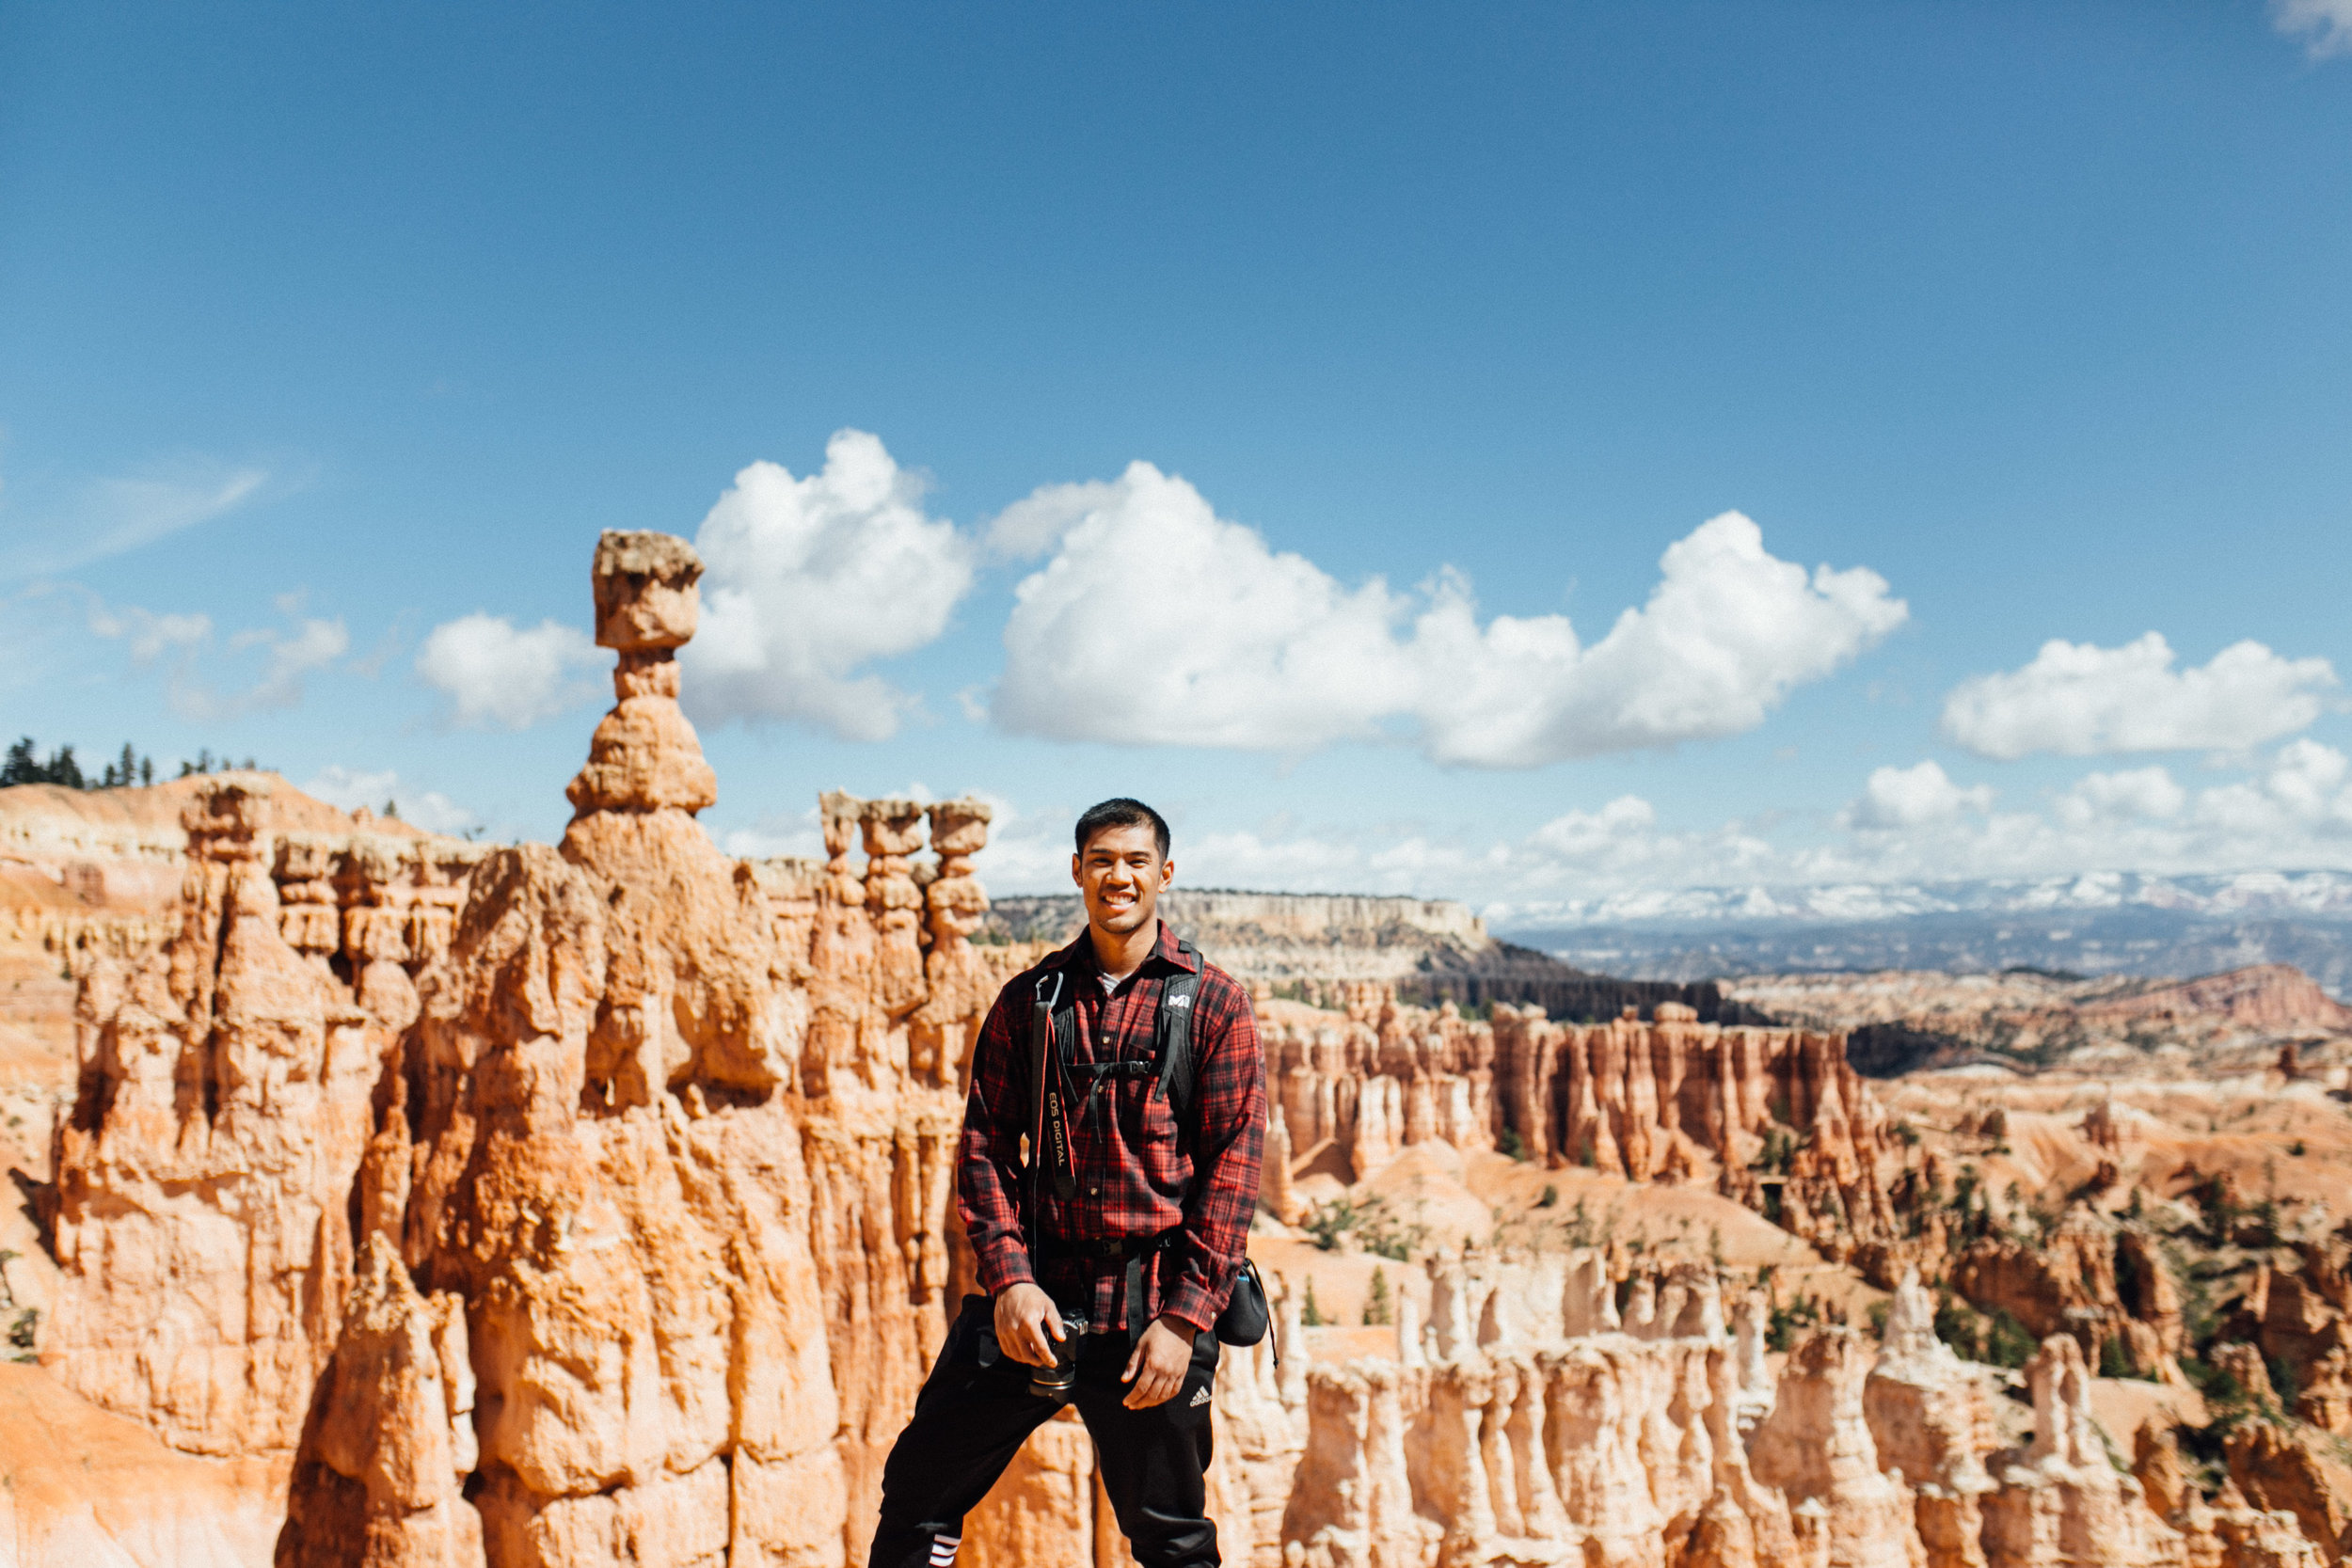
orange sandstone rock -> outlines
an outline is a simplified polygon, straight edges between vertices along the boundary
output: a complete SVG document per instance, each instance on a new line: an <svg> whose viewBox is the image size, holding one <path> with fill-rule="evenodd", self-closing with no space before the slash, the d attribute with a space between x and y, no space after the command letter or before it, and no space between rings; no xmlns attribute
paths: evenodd
<svg viewBox="0 0 2352 1568"><path fill-rule="evenodd" d="M1915 1494L1917 1528L1931 1568L1983 1568L1981 1498L1994 1485L1982 1464L1982 1455L1995 1447L1996 1430L1983 1380L1933 1335L1933 1305L1914 1271L1905 1276L1889 1306L1881 1357L1864 1384L1864 1408L1881 1467L1902 1477Z"/></svg>
<svg viewBox="0 0 2352 1568"><path fill-rule="evenodd" d="M2232 1481L2254 1508L2293 1517L2306 1540L2317 1544L2322 1561L2339 1562L2352 1540L2352 1476L2342 1460L2325 1452L2306 1434L2280 1423L2258 1419L2243 1422L2230 1432L2225 1447Z"/></svg>
<svg viewBox="0 0 2352 1568"><path fill-rule="evenodd" d="M1864 1341L1851 1329L1816 1329L1791 1352L1772 1411L1755 1434L1750 1452L1758 1481L1781 1489L1791 1499L1802 1543L1809 1536L1834 1568L1926 1563L1926 1556L1915 1521L1915 1497L1901 1474L1882 1471L1863 1401L1871 1360Z"/></svg>
<svg viewBox="0 0 2352 1568"><path fill-rule="evenodd" d="M948 1196L971 1047L987 1006L1027 950L976 947L986 804L823 797L824 861L735 861L695 821L716 783L678 706L675 652L694 632L699 562L668 535L607 534L594 561L598 642L616 651L615 701L567 793L576 812L557 848L274 832L261 784L229 775L193 797L181 919L165 947L84 986L82 1085L60 1151L56 1223L66 1297L49 1360L65 1381L186 1450L272 1462L293 1475L278 1566L848 1565L870 1534L880 1471L970 1271ZM1393 1356L1312 1366L1286 1290L1273 1343L1227 1354L1216 1393L1210 1506L1231 1563L1423 1568L1573 1561L1661 1568L2031 1561L2049 1532L2123 1551L2175 1539L2113 1481L2091 1476L2063 1354L2045 1348L2035 1388L2052 1435L1988 1480L1980 1386L1937 1345L1915 1278L1897 1296L1880 1365L1851 1331L1814 1334L1772 1380L1762 1296L1702 1265L1631 1268L1626 1255L1465 1252L1434 1268L1427 1329L1404 1293ZM1590 1164L1638 1180L1708 1180L1841 1258L1867 1244L1891 1269L1904 1247L1884 1193L1900 1158L1834 1034L1700 1025L1687 1007L1580 1026L1502 1006L1490 1026L1364 983L1327 989L1341 1006L1263 1002L1278 1129L1268 1206L1293 1210L1305 1166L1365 1175L1416 1145ZM966 1561L1109 1567L1124 1558L1081 1433L1049 1421L966 1527Z"/></svg>
<svg viewBox="0 0 2352 1568"><path fill-rule="evenodd" d="M73 1119L59 1132L55 1221L61 1295L46 1358L66 1384L102 1407L139 1419L181 1450L226 1457L293 1454L315 1378L331 1350L354 1268L347 1199L367 1135L379 1059L414 1001L405 972L391 958L367 960L358 989L345 985L323 956L292 946L282 933L266 779L227 774L187 808L188 849L179 930L154 957L128 974L108 967L91 975L80 997L81 1076Z"/></svg>
<svg viewBox="0 0 2352 1568"><path fill-rule="evenodd" d="M1982 1546L1991 1568L2027 1568L2093 1562L2169 1563L2184 1560L2181 1537L2150 1509L2137 1479L2118 1475L2090 1411L2089 1373L2077 1340L2063 1334L2049 1337L2026 1370L2033 1397L2035 1427L2030 1444L1996 1454L1988 1465L1998 1488L1984 1498Z"/></svg>
<svg viewBox="0 0 2352 1568"><path fill-rule="evenodd" d="M2036 1243L1989 1237L1971 1245L1951 1267L1952 1288L1984 1311L2007 1311L2038 1338L2063 1332L2074 1336L2087 1359L2097 1358L2111 1341L2134 1370L2172 1383L2183 1382L2173 1356L2183 1342L2178 1292L2148 1235L2117 1227L2086 1206L2072 1208L2045 1241Z"/></svg>
<svg viewBox="0 0 2352 1568"><path fill-rule="evenodd" d="M2135 1438L2135 1475L2143 1487L2150 1507L2181 1533L2185 1568L2317 1568L2326 1560L2318 1546L2304 1537L2292 1513L2266 1513L2249 1506L2233 1483L2225 1484L2223 1497L2209 1504L2194 1485L2170 1431L2151 1421L2141 1426Z"/></svg>

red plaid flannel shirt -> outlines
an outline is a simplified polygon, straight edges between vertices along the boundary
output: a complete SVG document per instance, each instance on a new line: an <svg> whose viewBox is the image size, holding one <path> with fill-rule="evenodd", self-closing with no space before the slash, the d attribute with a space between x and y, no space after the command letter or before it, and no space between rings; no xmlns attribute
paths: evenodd
<svg viewBox="0 0 2352 1568"><path fill-rule="evenodd" d="M1050 1175L1040 1183L1046 1259L1036 1271L1023 1238L1021 1147L1031 1121L1027 1068L1036 982L1048 970L1060 966L1074 1012L1077 1063L1152 1058L1158 1008L1168 974L1190 968L1164 923L1152 956L1107 996L1089 934L1007 984L994 1004L978 1040L959 1155L958 1194L983 1290L992 1294L1033 1279L1068 1306L1086 1304L1095 1330L1125 1328L1124 1261L1057 1254L1054 1241L1141 1238L1181 1226L1183 1232L1144 1269L1145 1316L1169 1315L1209 1331L1227 1303L1257 1201L1266 1114L1263 1057L1248 995L1229 974L1204 962L1192 1014L1193 1128L1181 1132L1154 1076L1107 1079L1087 1106L1088 1078L1073 1078L1080 1104L1066 1098L1077 1194L1068 1205L1056 1199Z"/></svg>

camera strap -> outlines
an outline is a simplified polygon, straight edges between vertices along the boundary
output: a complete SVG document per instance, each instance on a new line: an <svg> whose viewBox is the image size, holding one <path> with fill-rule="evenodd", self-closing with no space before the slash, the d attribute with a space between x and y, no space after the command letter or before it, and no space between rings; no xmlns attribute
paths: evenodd
<svg viewBox="0 0 2352 1568"><path fill-rule="evenodd" d="M1060 1065L1057 1036L1060 1032L1057 1013L1067 1019L1062 1004L1066 990L1066 974L1058 967L1040 976L1034 987L1029 1077L1033 1100L1028 1170L1028 1219L1032 1255L1044 1235L1039 1186L1041 1171L1051 1169L1056 1197L1066 1202L1075 1195L1074 1170L1061 1095L1052 1091Z"/></svg>

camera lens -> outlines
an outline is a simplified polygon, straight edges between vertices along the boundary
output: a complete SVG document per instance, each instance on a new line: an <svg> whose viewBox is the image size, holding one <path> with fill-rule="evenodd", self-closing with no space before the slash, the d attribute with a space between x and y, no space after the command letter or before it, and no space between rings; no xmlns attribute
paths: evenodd
<svg viewBox="0 0 2352 1568"><path fill-rule="evenodd" d="M1066 1399L1073 1393L1077 1377L1077 1360L1080 1342L1089 1326L1087 1319L1065 1312L1062 1316L1063 1338L1048 1342L1056 1359L1051 1367L1033 1368L1029 1386L1032 1395L1053 1399Z"/></svg>
<svg viewBox="0 0 2352 1568"><path fill-rule="evenodd" d="M1075 1365L1057 1362L1054 1367L1034 1369L1030 1382L1030 1393L1041 1397L1058 1398L1067 1396L1073 1390L1076 1380Z"/></svg>

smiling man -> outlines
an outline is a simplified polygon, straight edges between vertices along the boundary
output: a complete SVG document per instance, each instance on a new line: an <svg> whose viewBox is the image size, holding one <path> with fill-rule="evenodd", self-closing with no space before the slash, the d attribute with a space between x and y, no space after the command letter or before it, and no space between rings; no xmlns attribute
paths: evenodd
<svg viewBox="0 0 2352 1568"><path fill-rule="evenodd" d="M960 1151L958 1195L985 1295L968 1296L886 1465L871 1568L948 1568L963 1522L1035 1426L1073 1402L1095 1440L1100 1476L1136 1560L1146 1568L1218 1564L1216 1528L1205 1518L1203 1475L1211 1457L1211 1388L1220 1351L1214 1328L1233 1287L1258 1191L1265 1117L1263 1058L1246 992L1161 925L1156 904L1175 871L1167 822L1142 801L1117 798L1090 808L1077 823L1072 868L1089 916L1085 934L1004 987L977 1042Z"/></svg>

